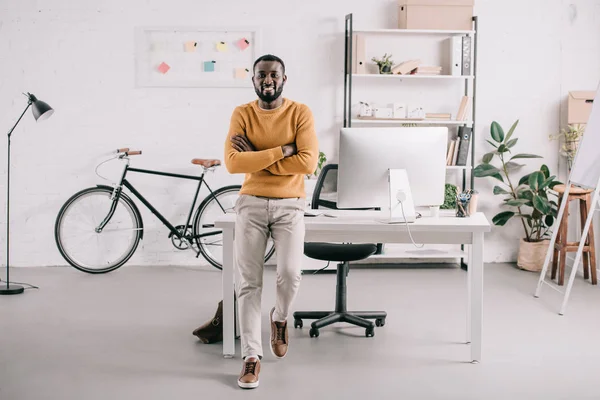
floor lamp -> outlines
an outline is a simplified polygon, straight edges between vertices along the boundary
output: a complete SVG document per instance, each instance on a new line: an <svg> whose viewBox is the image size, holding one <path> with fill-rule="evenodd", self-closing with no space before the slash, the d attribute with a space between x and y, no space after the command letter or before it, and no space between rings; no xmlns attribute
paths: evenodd
<svg viewBox="0 0 600 400"><path fill-rule="evenodd" d="M10 269L9 244L10 228L10 210L9 206L10 202L10 166L11 144L11 135L29 107L32 106L33 115L36 121L41 121L46 119L52 115L54 111L48 104L37 99L33 94L27 93L28 101L27 106L13 127L7 134L8 144L7 173L7 187L6 210L6 281L0 284L0 295L17 294L24 292L24 287L10 283L10 277L9 273Z"/></svg>

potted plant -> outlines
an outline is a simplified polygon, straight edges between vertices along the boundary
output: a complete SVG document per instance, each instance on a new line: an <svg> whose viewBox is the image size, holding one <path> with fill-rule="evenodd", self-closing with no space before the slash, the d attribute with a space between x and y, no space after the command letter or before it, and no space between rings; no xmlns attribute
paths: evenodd
<svg viewBox="0 0 600 400"><path fill-rule="evenodd" d="M391 68L393 64L393 61L389 58L391 58L392 54L389 55L388 56L386 52L383 57L380 59L373 57L372 60L374 62L378 65L380 74L391 74Z"/></svg>
<svg viewBox="0 0 600 400"><path fill-rule="evenodd" d="M560 134L550 135L550 139L553 140L563 137L563 144L560 153L567 158L568 168L570 172L572 165L573 161L577 152L580 140L585 130L585 125L581 124L569 124L566 129L561 130Z"/></svg>
<svg viewBox="0 0 600 400"><path fill-rule="evenodd" d="M510 176L522 168L524 164L519 164L515 160L522 159L543 158L535 154L519 153L511 156L513 147L517 144L518 139L512 137L519 120L512 125L506 136L500 125L495 120L491 126L491 140L486 141L493 146L494 150L484 155L481 164L474 169L474 177L491 177L499 181L500 185L495 185L492 192L496 195L504 195L503 206L510 208L495 215L492 220L495 226L503 226L514 217L520 219L525 234L520 240L517 263L518 267L531 271L541 271L548 247L551 234L550 230L557 216L558 206L555 200L549 200L550 190L561 182L555 181L555 176L551 176L547 165L542 165L539 169L521 177L516 186ZM500 165L496 166L491 163L496 158L500 161Z"/></svg>

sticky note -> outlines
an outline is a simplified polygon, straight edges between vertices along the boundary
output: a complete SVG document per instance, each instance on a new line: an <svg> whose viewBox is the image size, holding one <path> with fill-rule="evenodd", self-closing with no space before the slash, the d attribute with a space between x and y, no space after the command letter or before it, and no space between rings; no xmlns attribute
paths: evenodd
<svg viewBox="0 0 600 400"><path fill-rule="evenodd" d="M215 68L215 61L207 61L205 62L204 63L204 71L207 72L214 72Z"/></svg>
<svg viewBox="0 0 600 400"><path fill-rule="evenodd" d="M248 40L245 38L241 38L243 39L239 39L236 43L240 50L244 51L244 50L248 48L250 44Z"/></svg>
<svg viewBox="0 0 600 400"><path fill-rule="evenodd" d="M162 74L166 74L167 72L171 67L167 64L164 62L162 62L158 67L158 71L162 73Z"/></svg>
<svg viewBox="0 0 600 400"><path fill-rule="evenodd" d="M227 44L228 43L222 42L218 42L216 46L217 51L222 52L227 52L228 49Z"/></svg>
<svg viewBox="0 0 600 400"><path fill-rule="evenodd" d="M246 79L248 73L248 69L242 68L236 68L235 71L235 79Z"/></svg>
<svg viewBox="0 0 600 400"><path fill-rule="evenodd" d="M185 52L194 52L196 49L197 43L194 41L189 41L185 43Z"/></svg>

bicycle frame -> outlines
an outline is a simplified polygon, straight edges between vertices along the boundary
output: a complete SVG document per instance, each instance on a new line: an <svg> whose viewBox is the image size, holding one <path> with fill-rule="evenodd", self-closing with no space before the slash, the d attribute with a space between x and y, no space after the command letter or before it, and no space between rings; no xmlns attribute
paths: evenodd
<svg viewBox="0 0 600 400"><path fill-rule="evenodd" d="M119 184L115 187L112 198L113 202L108 214L96 229L99 234L112 217L124 186L140 200L170 231L170 233L180 239L184 239L188 240L208 236L216 235L222 232L217 231L195 235L191 235L187 236L181 233L126 179L127 172L134 172L176 178L199 181L183 231L185 233L190 223L198 196L203 183L205 184L211 195L213 195L213 191L204 179L206 171L205 168L200 176L196 176L177 174L159 171L142 169L130 167L128 162L123 171ZM218 206L225 212L224 208L216 198Z"/></svg>

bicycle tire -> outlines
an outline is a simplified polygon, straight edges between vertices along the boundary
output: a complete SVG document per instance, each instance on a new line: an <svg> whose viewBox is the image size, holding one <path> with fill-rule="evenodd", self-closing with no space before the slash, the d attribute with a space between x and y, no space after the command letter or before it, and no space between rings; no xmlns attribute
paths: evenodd
<svg viewBox="0 0 600 400"><path fill-rule="evenodd" d="M206 197L196 210L193 221L193 234L195 238L196 244L200 252L203 256L211 265L220 270L222 270L222 261L215 258L209 248L198 236L200 233L200 222L203 213L207 210L211 203L217 201L218 198L227 194L238 193L241 189L241 185L230 185L217 189ZM269 260L275 251L274 243L270 240L267 245L267 250L265 253L265 262ZM235 212L232 208L225 211ZM209 223L203 225L211 225L210 220Z"/></svg>
<svg viewBox="0 0 600 400"><path fill-rule="evenodd" d="M54 233L57 246L60 253L69 264L80 271L92 274L100 274L114 271L126 263L134 254L143 235L143 224L141 214L130 198L123 193L120 195L117 206L120 216L124 210L132 218L133 226L131 229L134 233L129 245L124 251L115 261L100 265L93 265L84 263L72 254L76 249L68 250L66 243L66 237L63 238L65 218L69 215L69 211L86 197L98 195L102 198L103 206L102 210L106 209L106 205L110 206L111 198L113 190L109 187L101 186L83 189L72 196L64 203L59 212L56 219ZM98 223L90 216L91 223L87 224L84 232L92 233L87 228L93 228ZM103 214L99 214L101 219Z"/></svg>

